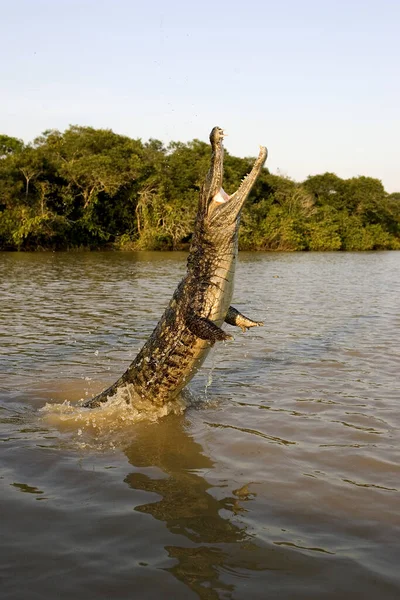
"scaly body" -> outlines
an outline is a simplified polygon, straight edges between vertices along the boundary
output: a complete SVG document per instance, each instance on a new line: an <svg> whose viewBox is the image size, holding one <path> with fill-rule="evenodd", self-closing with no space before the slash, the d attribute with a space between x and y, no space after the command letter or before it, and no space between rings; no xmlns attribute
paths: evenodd
<svg viewBox="0 0 400 600"><path fill-rule="evenodd" d="M142 399L161 405L174 399L190 380L204 360L210 348L217 341L232 338L220 328L224 321L243 329L263 324L249 319L230 306L233 291L235 268L238 246L238 232L242 207L266 160L267 152L263 147L249 175L245 177L239 189L230 196L222 189L223 169L223 131L215 126L210 135L212 152L210 169L201 190L195 229L187 264L187 274L178 286L167 308L149 339L126 371L114 384L94 398L86 402L85 406L92 408L106 401L120 390L126 390L128 398L134 403Z"/></svg>

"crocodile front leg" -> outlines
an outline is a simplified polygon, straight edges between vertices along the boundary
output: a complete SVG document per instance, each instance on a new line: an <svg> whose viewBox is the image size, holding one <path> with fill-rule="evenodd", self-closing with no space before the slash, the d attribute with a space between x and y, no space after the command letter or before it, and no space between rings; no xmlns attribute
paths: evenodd
<svg viewBox="0 0 400 600"><path fill-rule="evenodd" d="M258 326L262 326L265 324L262 322L257 322L252 320L248 318L242 314L236 309L234 307L230 306L228 310L227 314L225 318L225 322L231 325L236 326L241 328L244 333L248 328Z"/></svg>
<svg viewBox="0 0 400 600"><path fill-rule="evenodd" d="M214 323L208 319L202 317L194 316L187 319L187 324L188 328L193 334L202 339L210 341L213 345L217 341L233 340L233 337L224 331Z"/></svg>

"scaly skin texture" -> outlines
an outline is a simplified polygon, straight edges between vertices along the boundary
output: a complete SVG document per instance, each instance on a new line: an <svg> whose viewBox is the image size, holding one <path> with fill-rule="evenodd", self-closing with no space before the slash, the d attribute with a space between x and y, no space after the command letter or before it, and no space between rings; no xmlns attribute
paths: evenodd
<svg viewBox="0 0 400 600"><path fill-rule="evenodd" d="M267 158L267 149L260 146L260 153L249 175L245 177L237 191L229 197L222 188L223 174L223 131L215 126L210 135L212 151L210 168L201 190L195 229L187 264L187 274L178 286L169 304L155 329L146 343L124 374L110 387L85 403L86 407L93 408L105 402L119 390L127 390L127 397L133 403L145 400L157 405L162 405L174 399L190 380L201 365L215 341L233 338L219 327L225 322L240 327L244 332L247 328L263 324L246 317L230 306L233 290L235 267L238 248L238 232L242 208Z"/></svg>

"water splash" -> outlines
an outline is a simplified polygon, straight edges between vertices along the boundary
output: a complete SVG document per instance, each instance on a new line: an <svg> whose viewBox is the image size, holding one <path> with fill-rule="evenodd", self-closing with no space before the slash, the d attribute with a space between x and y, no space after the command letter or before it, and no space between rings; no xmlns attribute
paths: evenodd
<svg viewBox="0 0 400 600"><path fill-rule="evenodd" d="M190 392L186 390L172 401L159 405L147 400L135 398L134 404L127 401L130 392L125 388L120 390L105 403L99 407L91 409L85 408L82 403L86 400L82 399L75 403L66 400L62 403L46 403L39 411L40 417L47 426L51 426L64 433L69 433L74 441L80 448L111 449L124 447L132 438L136 424L145 421L149 423L153 423L170 414L182 414L192 402L193 398Z"/></svg>

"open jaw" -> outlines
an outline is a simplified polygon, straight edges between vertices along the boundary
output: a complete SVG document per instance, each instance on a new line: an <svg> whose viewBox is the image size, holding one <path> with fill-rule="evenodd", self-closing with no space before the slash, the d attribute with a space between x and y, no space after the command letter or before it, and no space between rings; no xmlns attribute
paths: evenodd
<svg viewBox="0 0 400 600"><path fill-rule="evenodd" d="M238 222L238 217L245 202L262 169L267 157L267 149L260 145L260 152L252 167L251 171L243 178L239 187L234 193L230 194L226 193L222 186L222 159L223 153L219 156L220 163L215 177L219 178L218 182L220 186L217 192L211 196L211 201L208 207L210 222L217 224L217 222L221 225L229 222L233 223L234 221ZM223 219L227 219L223 224Z"/></svg>
<svg viewBox="0 0 400 600"><path fill-rule="evenodd" d="M210 141L212 149L211 162L201 194L199 203L200 216L208 213L209 223L223 225L222 220L227 217L229 222L237 221L240 211L256 180L261 171L267 157L267 151L265 147L260 147L260 152L258 157L255 161L251 170L243 179L239 187L234 193L230 194L226 193L222 186L223 182L223 171L224 155L223 140L226 134L220 127L216 126L212 130L210 134Z"/></svg>

